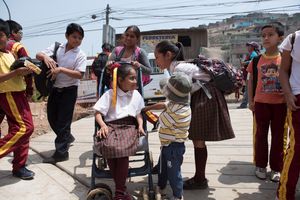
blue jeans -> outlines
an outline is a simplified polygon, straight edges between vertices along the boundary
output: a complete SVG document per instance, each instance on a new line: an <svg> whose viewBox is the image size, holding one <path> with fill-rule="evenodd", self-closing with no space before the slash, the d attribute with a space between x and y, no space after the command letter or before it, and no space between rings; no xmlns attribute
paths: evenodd
<svg viewBox="0 0 300 200"><path fill-rule="evenodd" d="M161 151L160 160L160 164L161 166L160 171L158 175L158 185L160 189L164 189L167 185L167 181L169 181L171 187L173 192L173 196L177 198L182 198L183 192L183 182L181 174L181 167L183 160L183 156L185 152L185 145L186 144L182 143L173 142L167 146L163 146Z"/></svg>

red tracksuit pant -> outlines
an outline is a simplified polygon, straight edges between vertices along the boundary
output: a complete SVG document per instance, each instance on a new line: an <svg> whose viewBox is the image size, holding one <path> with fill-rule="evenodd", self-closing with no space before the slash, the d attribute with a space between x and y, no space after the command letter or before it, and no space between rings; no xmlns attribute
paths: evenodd
<svg viewBox="0 0 300 200"><path fill-rule="evenodd" d="M292 112L289 112L288 119L290 130L290 141L288 150L284 160L283 170L282 170L280 182L277 193L279 199L282 200L295 200L295 191L299 176L300 168L300 109L297 110ZM297 103L296 101L297 106L300 106L300 95L297 95Z"/></svg>
<svg viewBox="0 0 300 200"><path fill-rule="evenodd" d="M0 109L4 111L5 115L6 115L9 128L8 133L4 137L0 139L0 159L12 151L14 154L14 158L12 162L13 164L13 171L16 171L25 166L28 157L29 143L29 139L33 131L33 125L32 116L29 105L24 92L9 92L5 93L0 93ZM1 131L4 132L4 130Z"/></svg>
<svg viewBox="0 0 300 200"><path fill-rule="evenodd" d="M254 116L255 118L255 123L254 127L257 127L254 131L254 161L256 166L262 168L266 168L269 160L270 160L270 168L275 171L279 172L282 170L284 153L285 148L284 145L284 136L287 131L285 129L285 125L287 113L287 109L286 104L273 104L261 103L255 102L255 112ZM270 156L268 156L268 137L269 125L271 128L271 143Z"/></svg>

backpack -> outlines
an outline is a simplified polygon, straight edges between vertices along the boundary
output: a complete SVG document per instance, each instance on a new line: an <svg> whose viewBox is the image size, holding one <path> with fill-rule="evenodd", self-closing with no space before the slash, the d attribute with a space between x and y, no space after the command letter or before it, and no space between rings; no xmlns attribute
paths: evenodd
<svg viewBox="0 0 300 200"><path fill-rule="evenodd" d="M252 62L253 68L253 81L252 79L253 87L253 98L255 95L257 85L258 77L258 71L257 67L259 60L261 56L261 55L258 56L253 58ZM291 39L291 50L292 52L295 40L295 35L296 37L295 33L293 33ZM289 73L290 76L291 71L291 67ZM292 59L291 62L292 64Z"/></svg>
<svg viewBox="0 0 300 200"><path fill-rule="evenodd" d="M94 73L97 77L100 77L101 76L101 72L102 70L106 65L107 59L108 61L108 56L105 52L101 52L94 61L92 65L92 69Z"/></svg>
<svg viewBox="0 0 300 200"><path fill-rule="evenodd" d="M219 59L208 59L204 57L200 56L199 57L194 59L191 63L192 63L196 65L201 69L208 73L210 76L215 87L221 91L226 95L228 95L234 92L238 89L242 87L242 79L243 79L241 70L234 67L228 65L221 60Z"/></svg>
<svg viewBox="0 0 300 200"><path fill-rule="evenodd" d="M124 46L118 46L115 48L116 60L116 61L120 61L124 52L125 49ZM150 75L148 75L142 74L142 80L143 86L144 86L151 82L151 80ZM134 53L134 57L133 59L134 61L138 61L139 60L139 56L141 53L141 48L137 47L136 48Z"/></svg>
<svg viewBox="0 0 300 200"><path fill-rule="evenodd" d="M41 72L40 74L34 74L34 78L35 86L40 95L38 98L39 100L41 97L45 97L48 96L53 87L55 80L51 80L51 77L47 77L48 71L50 70L47 65L43 62L42 62L40 66ZM57 61L56 55L57 53L57 51L60 45L60 43L56 42L55 43L53 54L53 55L49 57L53 58L53 60Z"/></svg>

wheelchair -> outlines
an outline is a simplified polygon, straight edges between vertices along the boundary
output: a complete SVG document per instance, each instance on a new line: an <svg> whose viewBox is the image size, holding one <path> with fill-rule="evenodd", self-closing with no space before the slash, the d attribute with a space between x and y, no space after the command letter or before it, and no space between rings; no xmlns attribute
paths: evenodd
<svg viewBox="0 0 300 200"><path fill-rule="evenodd" d="M148 188L144 187L141 192L142 199L147 200L152 200L157 199L157 195L155 193L153 185L153 181L151 172L153 165L152 153L149 151L148 136L146 120L145 116L143 116L144 128L146 134L142 142L140 139L140 143L143 142L142 149L133 156L129 157L129 165L132 163L142 163L142 165L137 167L129 168L128 178L139 176L143 176L147 175L148 181ZM106 184L99 182L96 183L96 178L100 179L107 178L112 178L110 171L107 165L107 160L100 155L94 149L93 153L91 175L91 181L90 190L87 197L87 200L112 200L113 196L111 188ZM143 93L142 72L139 68L137 78L138 86L138 90L143 97ZM106 68L102 69L99 84L99 97L104 93L103 80L105 73ZM95 136L100 127L96 121L95 122L94 136Z"/></svg>

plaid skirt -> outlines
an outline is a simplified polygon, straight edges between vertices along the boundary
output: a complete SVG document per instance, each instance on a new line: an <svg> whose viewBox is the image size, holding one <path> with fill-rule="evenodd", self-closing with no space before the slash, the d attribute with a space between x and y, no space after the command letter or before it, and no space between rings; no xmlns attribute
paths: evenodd
<svg viewBox="0 0 300 200"><path fill-rule="evenodd" d="M226 101L224 96L222 92L215 87L210 83L206 83L205 85L208 90L212 95L212 99L208 99L208 98L203 89L200 89L191 95L191 103L192 117L189 132L189 139L193 140L212 141L218 141L223 140L230 139L235 137L231 124L229 113Z"/></svg>
<svg viewBox="0 0 300 200"><path fill-rule="evenodd" d="M96 138L94 145L94 152L101 155L105 158L118 158L131 156L135 154L137 150L139 138L137 128L137 121L135 117L131 117L124 118L109 122L106 123L108 127L108 133L107 137L102 139Z"/></svg>

